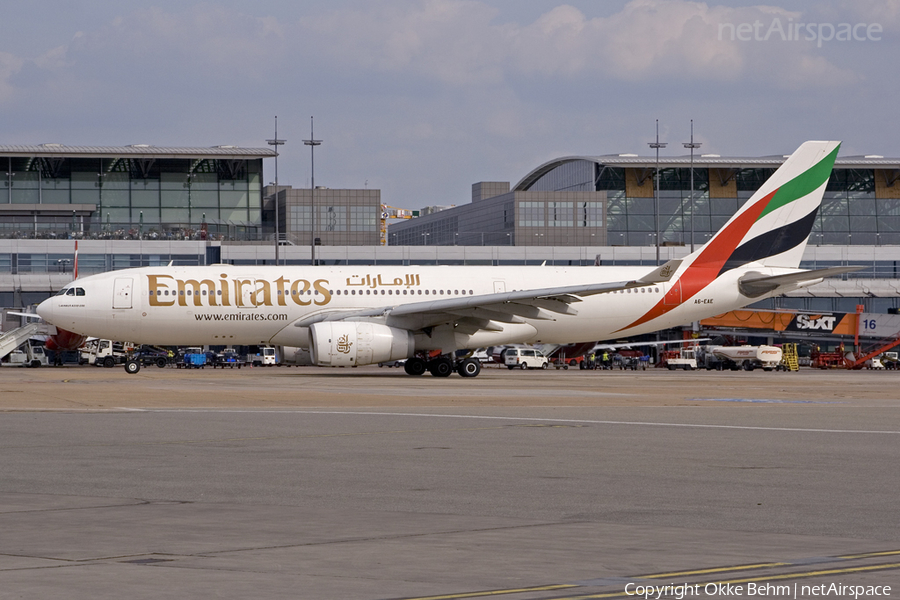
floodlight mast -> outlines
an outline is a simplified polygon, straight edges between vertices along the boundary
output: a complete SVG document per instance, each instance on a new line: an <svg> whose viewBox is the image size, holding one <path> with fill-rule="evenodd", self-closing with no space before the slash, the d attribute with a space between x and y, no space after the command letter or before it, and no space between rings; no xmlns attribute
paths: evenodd
<svg viewBox="0 0 900 600"><path fill-rule="evenodd" d="M694 149L701 148L699 147L703 144L694 142L693 133L693 121L691 118L691 139L689 143L683 143L683 147L690 149L690 184L691 192L689 205L690 209L690 220L691 224L690 231L690 249L692 254L694 251L694 170L693 164L694 154Z"/></svg>
<svg viewBox="0 0 900 600"><path fill-rule="evenodd" d="M311 201L310 205L311 211L311 243L310 241L311 255L310 264L314 266L317 264L315 253L316 216L315 207L315 194L314 171L314 150L316 146L321 145L323 140L318 140L314 138L313 117L310 117L311 125L311 130L310 139L303 140L304 145L310 146L311 154Z"/></svg>
<svg viewBox="0 0 900 600"><path fill-rule="evenodd" d="M659 214L659 149L667 147L667 143L663 143L659 142L658 123L658 118L656 121L656 141L649 143L650 148L656 149L656 169L655 176L656 182L654 202L655 233L656 253L656 265L660 265L660 237Z"/></svg>
<svg viewBox="0 0 900 600"><path fill-rule="evenodd" d="M278 138L277 131L277 114L275 117L275 138L267 140L267 144L275 147L275 185L274 202L275 224L275 264L279 266L280 227L279 210L278 195L279 191L278 180L278 146L285 144L286 140Z"/></svg>

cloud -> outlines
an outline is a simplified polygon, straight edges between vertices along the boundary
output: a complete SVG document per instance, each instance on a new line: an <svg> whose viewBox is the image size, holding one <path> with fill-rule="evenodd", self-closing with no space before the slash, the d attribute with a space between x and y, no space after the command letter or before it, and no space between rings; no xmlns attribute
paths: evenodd
<svg viewBox="0 0 900 600"><path fill-rule="evenodd" d="M385 72L401 72L450 85L500 84L509 79L524 76L563 79L602 77L620 81L682 80L730 82L743 80L791 90L804 86L827 86L836 81L845 82L854 73L822 58L814 42L785 43L775 36L766 41L743 42L722 36L723 24L762 23L766 29L777 19L785 25L802 14L776 7L762 6L735 8L681 0L632 0L611 16L589 18L572 5L554 7L531 23L494 23L498 11L475 1L430 0L402 5L374 5L364 10L343 10L301 21L299 35L315 37L327 60L334 60L346 68L362 68ZM807 70L812 63L816 68L812 74Z"/></svg>
<svg viewBox="0 0 900 600"><path fill-rule="evenodd" d="M4 52L0 52L0 105L14 94L15 87L11 81L12 77L18 73L22 67L25 61L21 58L9 53Z"/></svg>
<svg viewBox="0 0 900 600"><path fill-rule="evenodd" d="M540 1L492 2L477 0L344 0L338 3L163 3L155 0L150 6L115 5L100 18L39 30L44 38L29 45L30 57L13 41L0 49L0 106L8 117L7 143L53 140L63 143L200 145L230 143L259 147L271 135L272 115L279 114L279 136L289 139L279 166L281 179L299 185L308 184L309 151L299 142L309 134L309 115L316 114L316 134L327 141L316 153L317 180L332 186L361 186L366 179L397 206L465 202L471 181L521 177L529 169L555 156L645 150L658 116L667 140L685 138L688 119L697 118L705 150L747 154L789 151L804 139L866 137L865 151L889 154L890 99L896 95L885 42L853 45L719 39L721 24L859 20L889 19L894 14L862 1L858 11L840 1L792 3L786 8L675 0L632 0L574 6Z"/></svg>

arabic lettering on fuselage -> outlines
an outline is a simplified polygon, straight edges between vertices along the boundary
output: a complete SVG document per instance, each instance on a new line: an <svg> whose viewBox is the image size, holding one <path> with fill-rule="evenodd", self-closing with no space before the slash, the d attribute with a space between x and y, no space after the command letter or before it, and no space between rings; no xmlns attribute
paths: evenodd
<svg viewBox="0 0 900 600"><path fill-rule="evenodd" d="M352 275L346 279L346 286L356 286L373 288L397 286L402 287L404 286L408 288L421 285L418 274L406 274L403 278L395 277L389 281L382 280L382 273L375 276L367 273L364 278L362 275Z"/></svg>

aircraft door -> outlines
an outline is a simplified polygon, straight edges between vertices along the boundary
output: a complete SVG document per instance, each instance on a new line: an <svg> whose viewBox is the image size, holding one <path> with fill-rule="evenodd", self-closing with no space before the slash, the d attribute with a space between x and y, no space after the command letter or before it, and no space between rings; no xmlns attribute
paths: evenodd
<svg viewBox="0 0 900 600"><path fill-rule="evenodd" d="M682 304L682 295L681 280L679 278L673 282L666 285L667 289L664 298L664 306L676 306Z"/></svg>
<svg viewBox="0 0 900 600"><path fill-rule="evenodd" d="M117 278L114 281L113 300L112 309L132 309L133 278Z"/></svg>
<svg viewBox="0 0 900 600"><path fill-rule="evenodd" d="M236 282L240 286L239 307L244 308L255 308L257 305L257 281L254 279L243 279Z"/></svg>

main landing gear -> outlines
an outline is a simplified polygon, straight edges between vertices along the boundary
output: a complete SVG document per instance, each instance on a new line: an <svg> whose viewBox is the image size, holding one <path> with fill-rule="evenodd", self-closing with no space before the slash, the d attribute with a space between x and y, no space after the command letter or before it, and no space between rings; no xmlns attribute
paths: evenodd
<svg viewBox="0 0 900 600"><path fill-rule="evenodd" d="M455 364L448 356L439 356L427 361L418 356L408 358L403 368L408 375L417 376L424 374L426 370L431 373L433 377L447 377L451 375L454 370L462 377L475 377L481 372L481 365L478 360L470 358L460 361Z"/></svg>

